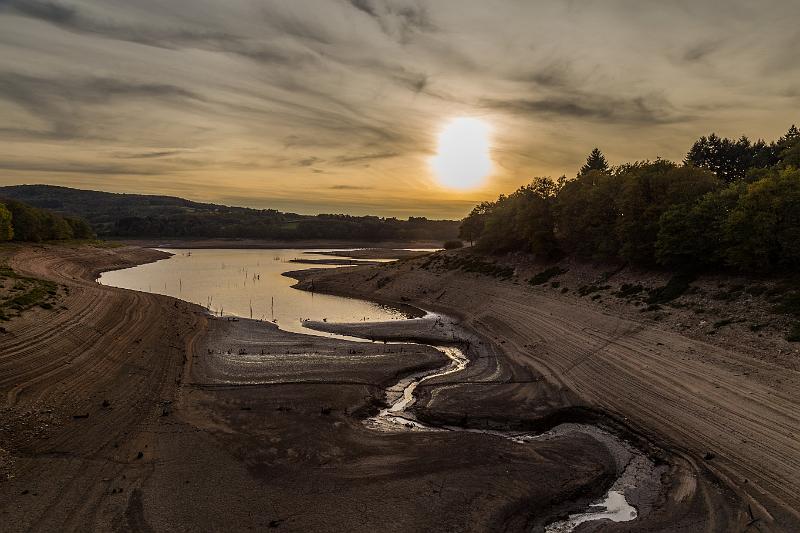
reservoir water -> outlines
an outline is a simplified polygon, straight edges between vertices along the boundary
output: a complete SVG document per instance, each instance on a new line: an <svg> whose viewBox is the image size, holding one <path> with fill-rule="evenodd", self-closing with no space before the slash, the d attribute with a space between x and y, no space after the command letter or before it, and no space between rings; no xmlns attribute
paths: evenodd
<svg viewBox="0 0 800 533"><path fill-rule="evenodd" d="M282 330L307 334L312 332L302 326L302 319L338 322L380 321L410 318L410 312L366 301L297 290L290 288L296 281L281 274L288 271L315 268L340 268L336 265L293 263L292 259L311 260L337 259L332 257L299 249L252 250L230 249L165 250L175 255L167 259L126 269L103 273L97 282L105 285L171 296L203 306L216 315L245 317L275 322ZM317 250L324 253L333 250Z"/></svg>

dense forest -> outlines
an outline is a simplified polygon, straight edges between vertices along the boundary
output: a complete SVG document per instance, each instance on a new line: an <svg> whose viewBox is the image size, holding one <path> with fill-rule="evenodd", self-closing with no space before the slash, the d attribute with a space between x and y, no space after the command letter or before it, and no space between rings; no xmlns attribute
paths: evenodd
<svg viewBox="0 0 800 533"><path fill-rule="evenodd" d="M43 185L0 186L0 197L8 197L70 216L78 216L87 220L99 237L148 238L217 238L236 239L243 238L285 240L315 239L377 242L382 241L448 240L457 237L459 221L432 220L422 217L411 217L406 220L373 216L358 216L323 214L314 216L280 212L273 209L255 209L194 202L176 197L109 193Z"/></svg>
<svg viewBox="0 0 800 533"><path fill-rule="evenodd" d="M15 200L5 200L0 197L0 241L15 241L36 242L56 240L81 239L89 239L94 237L94 233L88 223L84 220L79 218L62 216L43 209L35 208Z"/></svg>
<svg viewBox="0 0 800 533"><path fill-rule="evenodd" d="M610 167L600 149L594 149L575 179L538 178L511 194L476 206L461 223L460 238L475 242L477 249L489 253L523 251L547 259L571 256L588 260L617 260L640 266L696 271L719 268L757 273L797 271L800 265L800 131L793 125L786 134L774 142L752 142L745 137L735 140L710 135L696 141L681 164L660 159Z"/></svg>

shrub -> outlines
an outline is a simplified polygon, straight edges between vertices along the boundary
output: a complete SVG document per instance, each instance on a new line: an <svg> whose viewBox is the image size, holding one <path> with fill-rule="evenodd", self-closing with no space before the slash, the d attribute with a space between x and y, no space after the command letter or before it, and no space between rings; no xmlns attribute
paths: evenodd
<svg viewBox="0 0 800 533"><path fill-rule="evenodd" d="M569 271L556 266L547 269L537 274L530 279L529 282L532 285L540 285L545 283L551 280L552 278L565 273Z"/></svg>
<svg viewBox="0 0 800 533"><path fill-rule="evenodd" d="M443 246L445 250L449 250L458 249L463 247L463 242L460 240L449 240L445 242Z"/></svg>

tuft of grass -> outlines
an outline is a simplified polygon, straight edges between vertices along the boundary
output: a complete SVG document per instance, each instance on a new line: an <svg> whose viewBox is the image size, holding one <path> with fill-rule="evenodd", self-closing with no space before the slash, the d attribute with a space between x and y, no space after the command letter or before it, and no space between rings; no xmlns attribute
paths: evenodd
<svg viewBox="0 0 800 533"><path fill-rule="evenodd" d="M591 284L593 285L586 285L579 287L578 291L581 296L586 296L598 292L610 289L612 287L609 285L597 285Z"/></svg>
<svg viewBox="0 0 800 533"><path fill-rule="evenodd" d="M621 298L629 298L636 295L640 293L644 290L644 286L637 284L623 284L615 295Z"/></svg>
<svg viewBox="0 0 800 533"><path fill-rule="evenodd" d="M538 273L527 281L532 285L540 285L545 283L549 281L553 278L562 274L568 272L568 270L555 266Z"/></svg>
<svg viewBox="0 0 800 533"><path fill-rule="evenodd" d="M14 283L5 299L0 299L0 320L8 320L28 309L37 306L50 310L58 296L58 285L52 282L20 275L6 265L1 265L0 270L0 278L5 279L13 279Z"/></svg>

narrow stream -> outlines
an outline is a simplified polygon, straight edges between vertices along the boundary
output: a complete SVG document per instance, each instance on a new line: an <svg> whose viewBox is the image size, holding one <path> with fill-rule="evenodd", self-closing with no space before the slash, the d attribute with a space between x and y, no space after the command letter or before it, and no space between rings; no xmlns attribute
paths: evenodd
<svg viewBox="0 0 800 533"><path fill-rule="evenodd" d="M545 529L546 533L565 533L573 531L578 525L588 521L605 519L617 522L632 521L638 516L637 510L625 498L624 490L636 487L635 481L645 472L652 471L653 465L646 457L613 435L593 426L574 424L562 424L541 435L506 431L494 431L471 429L456 426L434 427L419 422L409 410L416 400L414 394L419 385L428 380L460 372L468 366L470 360L459 348L452 346L432 346L450 359L450 363L439 369L417 373L400 380L386 392L389 407L382 410L375 416L364 421L372 429L387 431L409 430L416 431L462 431L477 432L511 440L519 444L558 437L571 433L582 433L590 435L612 449L619 466L624 465L622 473L609 490L603 500L591 504L585 512L573 514L566 519L548 524Z"/></svg>
<svg viewBox="0 0 800 533"><path fill-rule="evenodd" d="M336 323L363 321L407 320L409 315L362 300L304 292L290 287L291 281L281 275L286 269L285 263L301 251L288 250L210 250L176 251L171 259L123 270L104 273L98 281L108 285L163 294L198 303L223 314L223 308L232 315L269 318L283 329L292 332L335 337L364 342L368 339L339 335L314 329L313 322L299 317L314 317ZM602 500L592 504L586 511L547 525L545 531L549 533L571 532L580 524L588 521L606 519L619 522L634 520L639 513L625 498L626 491L637 488L643 479L652 476L654 465L643 455L613 435L594 426L573 424L562 424L541 435L506 431L488 431L455 426L433 427L420 422L410 410L416 400L415 393L419 385L429 380L463 371L470 363L469 358L456 346L431 346L449 358L449 363L441 368L417 373L400 380L386 391L388 407L364 422L367 427L380 431L452 431L475 432L511 440L522 445L531 441L561 438L569 434L588 434L607 447L613 456L620 475ZM298 269L311 267L298 265Z"/></svg>

